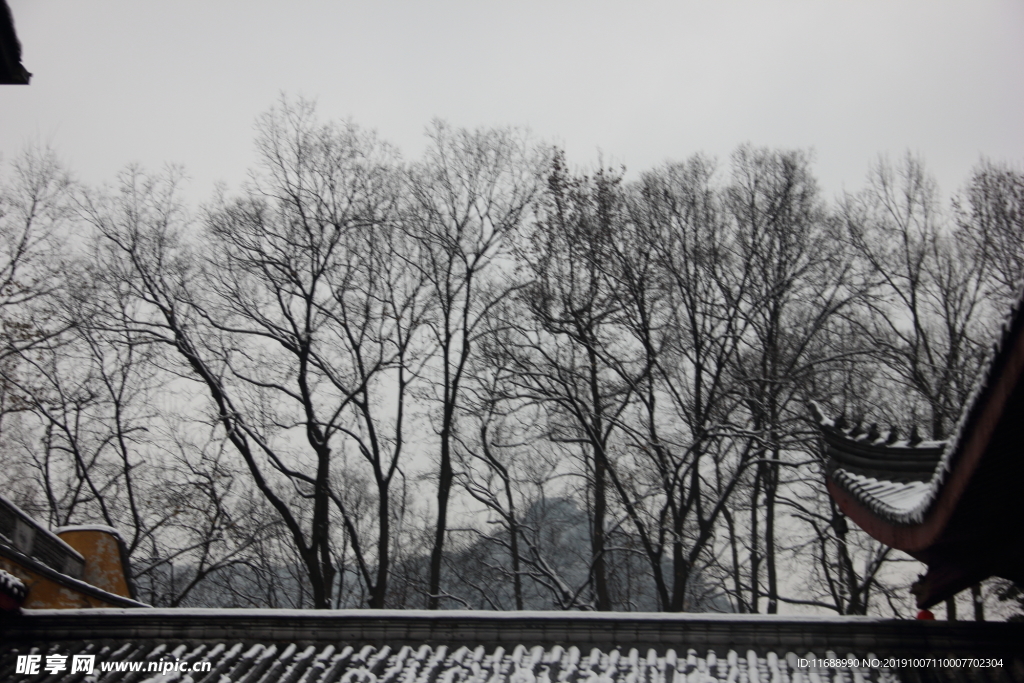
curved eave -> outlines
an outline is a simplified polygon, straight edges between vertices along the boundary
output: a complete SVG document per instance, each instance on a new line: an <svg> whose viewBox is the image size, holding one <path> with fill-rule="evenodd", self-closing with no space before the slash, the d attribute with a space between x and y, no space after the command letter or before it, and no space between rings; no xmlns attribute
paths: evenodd
<svg viewBox="0 0 1024 683"><path fill-rule="evenodd" d="M878 478L893 481L926 481L933 479L947 444L946 442L922 442L912 446L903 441L888 445L879 438L872 442L862 437L852 438L844 431L825 423L818 423L827 448L826 453L833 468L846 469Z"/></svg>
<svg viewBox="0 0 1024 683"><path fill-rule="evenodd" d="M827 483L830 492L844 513L876 539L895 548L914 554L926 550L940 539L989 447L1000 423L1011 426L1022 419L1020 412L1020 394L1011 412L1006 410L1019 384L1024 366L1024 319L1018 305L994 357L976 390L955 432L956 436L944 453L932 481L933 491L917 509L900 514L890 511L841 485L830 472Z"/></svg>
<svg viewBox="0 0 1024 683"><path fill-rule="evenodd" d="M910 525L897 524L881 516L844 487L838 484L830 476L826 480L828 491L842 512L872 537L888 546L914 554L929 547L944 527L939 518L932 516L927 517L923 523Z"/></svg>

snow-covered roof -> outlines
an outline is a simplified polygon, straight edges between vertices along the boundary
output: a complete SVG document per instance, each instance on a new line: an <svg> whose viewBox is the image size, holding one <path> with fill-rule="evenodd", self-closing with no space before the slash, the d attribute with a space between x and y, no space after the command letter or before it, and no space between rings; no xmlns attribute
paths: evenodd
<svg viewBox="0 0 1024 683"><path fill-rule="evenodd" d="M841 469L834 474L834 479L842 484L849 491L858 493L862 499L875 501L878 508L884 508L889 516L899 516L920 509L922 503L934 494L931 482L912 481L908 482L898 482L861 475Z"/></svg>
<svg viewBox="0 0 1024 683"><path fill-rule="evenodd" d="M1024 676L1024 624L900 621L871 618L827 617L790 618L759 615L526 612L435 612L371 610L253 610L97 609L93 610L28 610L0 623L0 681L37 680L15 674L18 655L57 656L70 663L74 655L93 655L96 678L104 681L147 680L270 683L280 681L323 683L676 683L723 681L750 683L897 681L902 673L886 666L886 657L1001 657L998 676ZM115 664L144 667L142 671L100 671ZM162 661L179 663L160 678ZM47 680L82 680L67 673ZM962 669L976 679L979 669Z"/></svg>
<svg viewBox="0 0 1024 683"><path fill-rule="evenodd" d="M594 683L657 681L671 683L727 681L770 683L789 681L850 682L899 681L892 669L878 665L847 666L865 659L877 659L873 653L834 652L805 653L728 649L720 652L670 648L666 651L630 649L583 649L573 646L493 648L437 645L404 646L316 645L211 642L196 645L167 643L153 645L84 643L70 649L52 648L63 655L94 654L96 673L104 663L141 662L147 669L152 661L156 673L143 674L142 680L272 683L297 680L306 683ZM17 652L9 654L0 665L0 677L10 681L21 680L15 675L9 679ZM136 672L105 674L103 681L140 680ZM162 661L176 662L188 672L171 671L158 679ZM24 653L46 654L50 651L26 649ZM830 666L818 666L818 660L833 660Z"/></svg>
<svg viewBox="0 0 1024 683"><path fill-rule="evenodd" d="M20 579L4 570L0 568L0 593L4 593L12 597L23 599L27 593L27 587Z"/></svg>
<svg viewBox="0 0 1024 683"><path fill-rule="evenodd" d="M147 604L113 593L57 570L46 564L9 546L0 543L0 557L12 560L18 565L45 579L79 594L86 595L112 605L121 605L131 608L136 607L141 608L150 607ZM56 610L60 612L67 612L70 610Z"/></svg>
<svg viewBox="0 0 1024 683"><path fill-rule="evenodd" d="M944 441L927 441L915 438L898 440L894 431L880 433L874 426L866 431L859 426L850 426L825 416L816 404L811 405L824 440L827 472L832 480L880 517L898 524L911 524L920 522L936 495L943 480L939 474L948 444Z"/></svg>
<svg viewBox="0 0 1024 683"><path fill-rule="evenodd" d="M54 569L75 578L81 578L84 567L84 559L82 555L48 529L22 510L6 497L0 494L0 543L10 544L22 552L43 562Z"/></svg>
<svg viewBox="0 0 1024 683"><path fill-rule="evenodd" d="M894 429L882 434L874 424L868 430L859 425L851 426L825 415L817 404L812 404L812 411L824 438L827 468L833 482L882 519L897 525L920 525L933 507L951 473L956 467L969 440L976 439L981 415L985 410L990 413L982 428L991 431L995 424L987 424L1000 418L1020 375L1021 352L1019 348L1024 340L1024 291L1003 321L998 337L976 380L948 441L927 441L915 436L899 440Z"/></svg>
<svg viewBox="0 0 1024 683"><path fill-rule="evenodd" d="M761 615L450 611L342 610L92 609L88 610L27 610L0 622L0 680L21 680L14 673L18 655L58 656L94 655L97 671L105 664L155 666L153 671L98 672L102 681L147 680L269 683L279 681L363 683L676 683L727 681L751 683L897 681L900 672L885 668L886 657L1001 657L1000 674L1019 679L1024 675L1024 623L929 622L856 617L788 617ZM161 661L179 662L179 669L157 679Z"/></svg>
<svg viewBox="0 0 1024 683"><path fill-rule="evenodd" d="M135 600L137 593L130 575L128 550L123 538L117 530L109 526L96 524L67 526L51 531L31 517L7 498L0 494L0 555L14 561L72 590L85 592L109 604L144 605ZM126 599L84 581L86 564L84 556L56 534L77 531L98 531L112 536L117 545L129 593L133 597Z"/></svg>

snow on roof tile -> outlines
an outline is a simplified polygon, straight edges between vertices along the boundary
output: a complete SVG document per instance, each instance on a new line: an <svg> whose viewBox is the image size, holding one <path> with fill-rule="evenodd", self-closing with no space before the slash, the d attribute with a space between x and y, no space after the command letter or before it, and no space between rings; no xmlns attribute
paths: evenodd
<svg viewBox="0 0 1024 683"><path fill-rule="evenodd" d="M188 610L152 609L27 610L0 623L0 681L38 680L14 676L18 655L96 655L96 674L84 680L145 681L342 683L687 683L695 681L759 682L893 680L900 672L844 663L816 669L809 660L886 657L961 656L1006 658L1006 671L1024 673L1024 624L889 620L870 617L799 617L764 615L523 612L437 612L390 610ZM159 673L161 660L180 662L188 669L199 663L204 669ZM138 663L143 671L100 671L102 665ZM45 680L82 680L77 678L49 678Z"/></svg>
<svg viewBox="0 0 1024 683"><path fill-rule="evenodd" d="M297 680L306 683L555 683L559 681L586 683L638 682L685 683L692 681L742 681L770 683L775 681L816 680L825 683L856 680L868 682L896 680L894 671L880 666L847 666L853 662L875 657L871 652L849 653L830 650L799 654L789 651L757 651L748 648L730 649L723 652L667 649L661 653L654 650L592 650L585 654L576 646L496 648L492 649L459 647L453 651L444 645L399 648L366 646L356 653L352 647L288 645L280 649L276 644L219 644L214 647L162 643L126 653L126 647L84 642L72 647L30 647L12 651L0 660L0 679L15 681L32 679L14 674L18 654L60 655L95 654L94 674L100 674L103 664L140 663L142 671L107 672L102 678L105 682L140 680L272 683ZM163 662L182 662L187 671L169 671L160 675ZM82 674L68 675L47 680L78 680ZM811 665L821 659L834 660L831 667Z"/></svg>
<svg viewBox="0 0 1024 683"><path fill-rule="evenodd" d="M891 518L917 509L932 492L931 482L894 482L877 479L845 470L840 469L833 472L833 478L852 493L862 492L861 500L876 500L878 509L874 510Z"/></svg>
<svg viewBox="0 0 1024 683"><path fill-rule="evenodd" d="M0 591L8 595L22 599L27 595L27 588L23 582L15 576L0 568Z"/></svg>
<svg viewBox="0 0 1024 683"><path fill-rule="evenodd" d="M14 514L21 519L22 522L31 526L35 533L44 535L50 544L60 549L59 551L84 563L84 559L82 555L51 531L22 510L6 497L0 494L0 504L7 508ZM62 567L54 567L58 570Z"/></svg>
<svg viewBox="0 0 1024 683"><path fill-rule="evenodd" d="M1021 334L1024 327L1024 289L1002 323L997 336L964 404L964 410L953 428L951 438L946 441L920 441L912 444L905 439L888 443L887 433L869 441L865 434L842 428L836 421L825 416L816 402L810 405L822 434L842 451L849 447L863 454L873 455L880 468L895 464L911 467L916 454L935 454L937 459L929 477L915 485L876 486L873 481L885 481L880 472L866 473L831 460L829 468L832 479L879 516L897 524L920 524L935 502L959 452L971 434L987 393L999 375L1013 346L1013 340ZM907 476L894 474L892 484L902 484ZM843 445L844 440L854 445Z"/></svg>

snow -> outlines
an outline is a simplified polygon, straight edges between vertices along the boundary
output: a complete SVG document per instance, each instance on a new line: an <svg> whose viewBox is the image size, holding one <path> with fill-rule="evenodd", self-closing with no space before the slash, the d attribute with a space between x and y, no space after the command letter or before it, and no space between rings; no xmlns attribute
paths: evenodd
<svg viewBox="0 0 1024 683"><path fill-rule="evenodd" d="M525 611L451 610L440 611L352 609L338 610L186 608L155 608L146 606L138 608L99 608L76 610L33 609L25 610L26 614L45 616L68 616L78 614L94 616L107 615L138 616L177 619L190 616L233 617L240 622L256 619L333 619L344 618L360 620L392 619L427 620L438 622L469 622L482 619L489 621L560 621L570 618L574 622L592 622L596 625L604 621L619 622L623 620L662 623L710 622L776 625L783 622L797 625L869 623L886 623L886 618L868 616L788 615L784 617L758 614L710 613L604 612Z"/></svg>
<svg viewBox="0 0 1024 683"><path fill-rule="evenodd" d="M898 482L877 479L845 470L837 470L832 477L842 483L852 492L860 492L869 498L889 508L889 516L907 514L919 508L923 502L928 500L934 489L933 481L924 482L920 481Z"/></svg>
<svg viewBox="0 0 1024 683"><path fill-rule="evenodd" d="M54 533L59 535L66 532L87 531L97 531L109 534L113 536L124 545L124 540L120 533L116 528L109 526L97 524L88 524L86 525L77 525L65 526L54 529Z"/></svg>
<svg viewBox="0 0 1024 683"><path fill-rule="evenodd" d="M62 547L62 550L84 563L84 557L54 533L38 522L22 510L6 497L0 494L0 502L15 511L22 519L33 527L37 533L42 533L48 537L57 544Z"/></svg>
<svg viewBox="0 0 1024 683"><path fill-rule="evenodd" d="M283 681L310 683L609 683L681 683L723 681L774 683L799 680L876 682L887 679L888 673L879 670L817 669L799 667L799 660L814 656L796 647L764 647L745 637L720 648L686 648L685 626L674 649L592 647L582 648L569 642L543 647L532 642L503 647L487 647L475 644L349 645L298 641L222 640L207 637L202 642L184 641L168 635L165 644L146 639L123 645L104 636L104 645L78 639L43 645L67 653L68 646L97 654L97 661L151 661L166 653L180 661L210 663L213 669L194 680L260 683ZM211 614L241 620L271 616L291 620L299 616L314 622L324 618L393 618L410 615L407 611L375 610L316 611L286 610L194 610L149 609L27 610L27 618L58 614L64 622L78 615L114 615L135 616ZM644 615L665 621L724 621L734 623L764 623L767 638L779 625L802 623L807 633L819 632L823 624L860 624L887 621L868 617L828 617L784 618L753 615L658 615ZM566 619L565 613L488 613L462 612L417 612L418 619L428 615L431 621L464 620L474 617L500 618ZM572 613L571 620L588 619L596 630L601 620L618 624L633 614L595 615ZM0 649L0 672L12 658L11 650ZM160 680L192 680L192 674L166 676ZM841 658L868 657L868 652L842 653ZM837 652L823 647L818 656L836 658ZM534 625L542 633L543 623Z"/></svg>
<svg viewBox="0 0 1024 683"><path fill-rule="evenodd" d="M0 589L13 597L17 597L24 598L27 593L27 588L23 582L15 576L0 568Z"/></svg>

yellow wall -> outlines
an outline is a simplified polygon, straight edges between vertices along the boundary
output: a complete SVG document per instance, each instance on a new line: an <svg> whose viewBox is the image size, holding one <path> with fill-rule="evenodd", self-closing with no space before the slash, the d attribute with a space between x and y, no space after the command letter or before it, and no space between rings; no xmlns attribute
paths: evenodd
<svg viewBox="0 0 1024 683"><path fill-rule="evenodd" d="M32 609L61 609L103 607L115 607L119 606L91 596L86 595L57 583L26 568L5 557L0 557L0 568L15 576L23 582L28 589L28 594L21 607Z"/></svg>
<svg viewBox="0 0 1024 683"><path fill-rule="evenodd" d="M59 532L58 536L85 558L84 574L82 578L85 582L111 593L130 598L131 596L121 559L119 544L116 538L110 533L96 529L82 529Z"/></svg>

